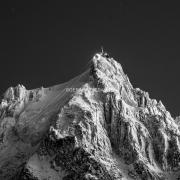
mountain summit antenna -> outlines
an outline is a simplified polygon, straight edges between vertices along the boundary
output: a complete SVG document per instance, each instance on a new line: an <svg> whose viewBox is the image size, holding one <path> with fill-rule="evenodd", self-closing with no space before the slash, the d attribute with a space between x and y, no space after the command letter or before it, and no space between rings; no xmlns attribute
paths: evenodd
<svg viewBox="0 0 180 180"><path fill-rule="evenodd" d="M101 53L104 54L104 50L102 45L101 48Z"/></svg>
<svg viewBox="0 0 180 180"><path fill-rule="evenodd" d="M101 46L101 55L106 58L109 58L109 56L107 52L105 52L103 46Z"/></svg>

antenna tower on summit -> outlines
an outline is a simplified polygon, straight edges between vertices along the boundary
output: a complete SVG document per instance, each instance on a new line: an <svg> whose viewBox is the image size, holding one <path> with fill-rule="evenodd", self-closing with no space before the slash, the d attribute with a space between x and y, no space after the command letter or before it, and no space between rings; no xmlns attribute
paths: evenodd
<svg viewBox="0 0 180 180"><path fill-rule="evenodd" d="M102 45L101 48L101 54L104 54L104 50Z"/></svg>

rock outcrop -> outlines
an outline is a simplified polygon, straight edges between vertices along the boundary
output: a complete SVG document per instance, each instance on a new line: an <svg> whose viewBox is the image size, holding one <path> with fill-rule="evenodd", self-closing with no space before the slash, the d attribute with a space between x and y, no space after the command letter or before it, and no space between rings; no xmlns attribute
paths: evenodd
<svg viewBox="0 0 180 180"><path fill-rule="evenodd" d="M180 179L180 141L179 116L174 120L166 109L162 103L150 98L148 93L132 86L127 76L124 72L120 64L104 53L98 53L92 59L90 68L85 72L66 83L47 88L42 88L31 90L27 90L24 86L20 85L14 88L12 87L6 91L0 105L0 179L3 180L116 180L176 180Z"/></svg>

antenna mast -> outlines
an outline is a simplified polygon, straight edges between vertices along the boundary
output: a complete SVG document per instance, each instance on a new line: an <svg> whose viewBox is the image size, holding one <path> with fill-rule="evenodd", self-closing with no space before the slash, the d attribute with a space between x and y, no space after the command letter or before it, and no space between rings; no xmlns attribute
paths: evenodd
<svg viewBox="0 0 180 180"><path fill-rule="evenodd" d="M102 45L101 48L101 53L104 54L104 50Z"/></svg>

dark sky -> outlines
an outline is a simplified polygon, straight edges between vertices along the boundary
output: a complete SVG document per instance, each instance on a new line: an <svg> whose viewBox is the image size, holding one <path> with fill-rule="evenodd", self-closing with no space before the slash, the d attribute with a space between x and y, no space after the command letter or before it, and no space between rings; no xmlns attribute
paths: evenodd
<svg viewBox="0 0 180 180"><path fill-rule="evenodd" d="M125 71L128 75L133 85L149 92L151 98L155 98L162 101L166 107L171 112L173 116L180 114L180 70L180 15L178 2L173 4L171 1L154 3L152 1L120 0L113 3L113 1L72 1L64 0L34 1L18 0L0 2L0 68L0 91L1 95L9 86L14 86L19 83L24 84L26 88L30 89L42 86L49 86L66 81L83 71L93 54L100 50L101 44L107 52L121 63Z"/></svg>

